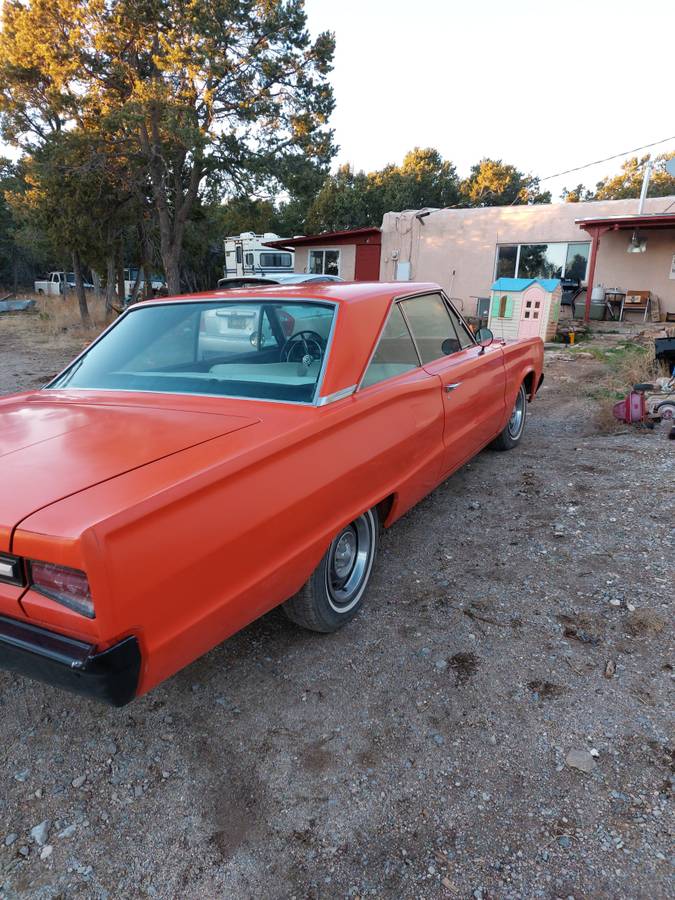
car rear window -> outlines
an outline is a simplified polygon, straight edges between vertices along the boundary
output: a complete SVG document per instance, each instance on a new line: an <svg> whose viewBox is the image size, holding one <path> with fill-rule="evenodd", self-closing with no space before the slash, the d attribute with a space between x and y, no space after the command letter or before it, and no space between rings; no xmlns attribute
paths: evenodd
<svg viewBox="0 0 675 900"><path fill-rule="evenodd" d="M335 313L334 305L320 302L282 302L239 298L235 301L196 302L141 306L131 310L78 360L47 387L54 389L73 388L199 394L310 403L315 397L323 370Z"/></svg>

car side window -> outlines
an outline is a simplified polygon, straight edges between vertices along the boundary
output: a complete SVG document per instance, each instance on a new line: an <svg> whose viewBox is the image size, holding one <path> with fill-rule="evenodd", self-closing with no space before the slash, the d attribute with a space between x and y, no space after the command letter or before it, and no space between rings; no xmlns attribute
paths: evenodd
<svg viewBox="0 0 675 900"><path fill-rule="evenodd" d="M446 306L440 294L429 294L403 300L401 305L423 363L428 363L458 351L462 348Z"/></svg>
<svg viewBox="0 0 675 900"><path fill-rule="evenodd" d="M452 307L449 307L449 313L457 335L461 349L466 349L475 346L475 342L457 313Z"/></svg>
<svg viewBox="0 0 675 900"><path fill-rule="evenodd" d="M362 387L366 387L412 370L419 367L420 363L411 337L398 305L394 304L380 338L375 352L369 364L362 382Z"/></svg>

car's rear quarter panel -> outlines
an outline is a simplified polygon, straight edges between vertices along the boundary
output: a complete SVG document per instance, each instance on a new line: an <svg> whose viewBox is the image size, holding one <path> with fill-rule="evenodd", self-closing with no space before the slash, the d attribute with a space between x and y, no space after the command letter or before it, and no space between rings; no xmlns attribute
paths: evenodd
<svg viewBox="0 0 675 900"><path fill-rule="evenodd" d="M177 454L61 501L25 520L15 537L15 553L33 555L59 535L60 548L88 572L97 608L96 626L102 646L133 632L139 636L144 660L139 692L144 692L296 592L312 573L338 528L391 494L399 492L398 509L402 512L435 487L440 472L443 418L439 380L420 371L398 378L395 391L389 383L325 407L290 409L284 405L268 405L262 423ZM39 620L40 610L34 609L35 619L58 629L58 622Z"/></svg>

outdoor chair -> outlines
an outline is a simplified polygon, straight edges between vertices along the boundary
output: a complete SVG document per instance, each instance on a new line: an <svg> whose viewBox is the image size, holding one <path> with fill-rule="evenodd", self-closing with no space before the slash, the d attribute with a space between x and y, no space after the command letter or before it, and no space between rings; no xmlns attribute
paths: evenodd
<svg viewBox="0 0 675 900"><path fill-rule="evenodd" d="M624 320L626 312L643 312L643 321L647 322L647 317L651 309L651 293L647 290L628 290L621 305L620 320Z"/></svg>

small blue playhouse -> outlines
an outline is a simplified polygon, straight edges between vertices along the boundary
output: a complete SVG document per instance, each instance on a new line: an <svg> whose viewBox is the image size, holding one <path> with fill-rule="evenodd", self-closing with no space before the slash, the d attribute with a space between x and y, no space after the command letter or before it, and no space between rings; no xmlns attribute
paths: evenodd
<svg viewBox="0 0 675 900"><path fill-rule="evenodd" d="M559 279L525 278L510 278L502 277L492 284L488 326L496 337L511 338L540 337L545 341L552 340L556 333L560 314L561 287Z"/></svg>

